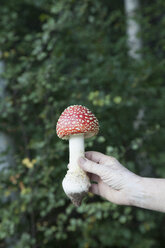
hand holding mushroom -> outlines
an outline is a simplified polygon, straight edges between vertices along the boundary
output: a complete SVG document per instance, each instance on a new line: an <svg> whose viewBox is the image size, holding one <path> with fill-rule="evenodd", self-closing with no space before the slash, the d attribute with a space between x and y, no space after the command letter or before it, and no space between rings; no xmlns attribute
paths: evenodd
<svg viewBox="0 0 165 248"><path fill-rule="evenodd" d="M88 177L84 171L80 168L78 164L78 160L80 157L84 157L84 139L91 137L97 134L99 130L99 126L98 121L91 111L85 107L80 105L73 105L64 110L59 119L57 123L57 129L56 127L58 137L62 139L69 139L69 169L65 177L62 182L63 188L67 196L70 198L74 205L79 206L84 196L88 191L91 184Z"/></svg>
<svg viewBox="0 0 165 248"><path fill-rule="evenodd" d="M98 121L91 111L80 105L73 105L64 110L57 123L57 135L63 139L69 139L69 169L62 183L64 191L76 206L79 206L84 196L89 190L93 193L104 197L108 200L118 204L129 205L165 212L165 179L149 178L139 176L131 172L119 163L115 158L96 152L86 152L86 158L84 158L84 138L88 138L98 133L99 129ZM89 180L97 182L91 185ZM87 175L86 172L90 173L90 180Z"/></svg>
<svg viewBox="0 0 165 248"><path fill-rule="evenodd" d="M99 195L116 204L129 205L133 197L140 192L141 187L140 185L141 177L137 175L130 171L121 164L118 160L113 157L105 155L99 152L92 151L90 152L86 152L86 158L80 158L78 162L80 166L84 171L88 172L88 174L92 183L91 184L90 191L95 194ZM142 199L144 194L141 194ZM138 196L140 199L139 195Z"/></svg>
<svg viewBox="0 0 165 248"><path fill-rule="evenodd" d="M96 182L91 184L90 191L93 193L101 196L114 203L122 205L129 205L149 209L158 211L165 212L165 179L159 178L153 178L141 177L137 175L130 171L117 161L114 157L108 156L98 152L85 152L86 158L79 159L79 164L82 169L87 172L90 178L91 182Z"/></svg>

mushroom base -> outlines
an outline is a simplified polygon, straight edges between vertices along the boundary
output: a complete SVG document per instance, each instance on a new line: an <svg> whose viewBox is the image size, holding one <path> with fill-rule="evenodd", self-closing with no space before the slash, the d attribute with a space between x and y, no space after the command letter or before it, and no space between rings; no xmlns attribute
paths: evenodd
<svg viewBox="0 0 165 248"><path fill-rule="evenodd" d="M66 175L63 180L62 184L64 191L69 198L71 199L72 203L76 206L80 206L83 198L88 191L90 186L91 186L89 179L85 172L81 170L78 172L70 172L69 169Z"/></svg>
<svg viewBox="0 0 165 248"><path fill-rule="evenodd" d="M67 197L69 197L73 204L77 207L79 207L81 205L82 199L83 199L87 192L82 192L80 193L71 194Z"/></svg>

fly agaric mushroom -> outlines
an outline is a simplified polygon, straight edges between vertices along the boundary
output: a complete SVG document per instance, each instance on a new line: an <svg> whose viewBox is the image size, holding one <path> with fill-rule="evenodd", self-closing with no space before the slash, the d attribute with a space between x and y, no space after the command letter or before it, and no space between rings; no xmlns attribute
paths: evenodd
<svg viewBox="0 0 165 248"><path fill-rule="evenodd" d="M84 157L84 138L88 138L93 136L97 134L99 130L99 125L97 119L91 111L85 107L80 105L75 105L67 107L61 115L57 123L56 129L58 137L62 139L69 139L69 169L66 175L63 180L62 184L65 194L70 198L74 205L79 206L85 194L87 193L90 186L90 182L88 177L84 171L79 167L78 162L79 157Z"/></svg>

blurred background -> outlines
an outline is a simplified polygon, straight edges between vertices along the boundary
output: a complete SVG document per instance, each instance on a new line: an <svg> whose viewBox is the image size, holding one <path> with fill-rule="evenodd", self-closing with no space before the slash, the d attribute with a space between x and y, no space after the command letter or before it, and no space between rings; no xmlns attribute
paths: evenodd
<svg viewBox="0 0 165 248"><path fill-rule="evenodd" d="M165 217L162 213L125 206L117 206L91 194L86 197L80 207L74 207L64 193L61 185L68 163L68 142L60 140L56 134L56 123L62 111L68 106L74 104L86 105L97 117L100 124L100 131L97 137L86 140L86 150L95 150L115 157L130 170L142 176L155 177L165 177L165 120L164 116L165 108L165 0L149 1L127 0L123 1L93 0L78 1L74 0L0 0L0 154L0 248L64 248L105 248L109 247L118 248L163 248L165 241Z"/></svg>

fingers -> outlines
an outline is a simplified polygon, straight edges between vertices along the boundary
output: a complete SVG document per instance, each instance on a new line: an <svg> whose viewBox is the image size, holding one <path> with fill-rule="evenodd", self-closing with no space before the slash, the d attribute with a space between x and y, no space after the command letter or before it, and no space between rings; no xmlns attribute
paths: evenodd
<svg viewBox="0 0 165 248"><path fill-rule="evenodd" d="M93 174L91 174L90 179L91 181L96 182L98 183L100 179L101 178L97 175Z"/></svg>
<svg viewBox="0 0 165 248"><path fill-rule="evenodd" d="M91 178L93 174L92 174L88 172L86 172L86 173L90 180L91 180Z"/></svg>
<svg viewBox="0 0 165 248"><path fill-rule="evenodd" d="M100 179L101 178L97 175L87 172L86 173L88 177L89 177L90 181L97 182L98 183Z"/></svg>
<svg viewBox="0 0 165 248"><path fill-rule="evenodd" d="M118 160L114 157L105 155L99 152L91 151L85 153L86 158L96 163L103 164L101 165L106 165L112 168L123 168L123 167Z"/></svg>
<svg viewBox="0 0 165 248"><path fill-rule="evenodd" d="M109 157L99 152L91 151L85 153L86 158L93 161L97 163L105 163L108 159Z"/></svg>
<svg viewBox="0 0 165 248"><path fill-rule="evenodd" d="M99 189L98 184L92 184L89 190L91 193L99 195Z"/></svg>
<svg viewBox="0 0 165 248"><path fill-rule="evenodd" d="M89 172L95 174L99 176L101 174L102 170L102 165L100 165L92 161L82 157L78 160L79 165L84 171Z"/></svg>

